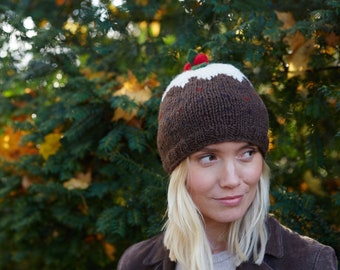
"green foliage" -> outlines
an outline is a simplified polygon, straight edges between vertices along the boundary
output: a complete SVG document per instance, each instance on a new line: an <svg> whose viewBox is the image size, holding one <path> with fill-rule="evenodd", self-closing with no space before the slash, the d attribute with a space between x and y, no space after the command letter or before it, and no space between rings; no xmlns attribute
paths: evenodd
<svg viewBox="0 0 340 270"><path fill-rule="evenodd" d="M331 198L327 198L317 197L311 194L306 193L300 194L296 192L288 192L286 188L279 187L272 190L272 194L275 198L275 202L272 206L272 212L274 213L275 217L280 219L282 223L289 227L291 229L302 234L318 239L322 234L322 239L319 239L324 243L330 245L338 249L339 248L338 235L335 228L330 225L327 219L336 217L337 210L331 208L335 206L339 208L339 204L336 200L336 195L331 196Z"/></svg>
<svg viewBox="0 0 340 270"><path fill-rule="evenodd" d="M127 1L115 8L110 1L68 0L24 1L5 0L0 3L0 213L0 269L114 269L120 256L129 245L159 232L162 228L166 205L167 176L163 172L156 148L157 114L162 93L172 77L181 71L190 48L207 53L213 61L228 62L237 66L247 75L263 98L269 110L272 142L273 147L266 158L272 169L272 210L283 223L300 232L333 246L340 255L339 228L340 135L339 46L340 4L338 0L311 1L212 1L167 1L163 0ZM128 94L116 95L129 81L134 91L145 96L151 88L151 96L141 102ZM7 145L5 139L9 126L21 133L20 146ZM276 12L292 14L295 20L291 28L284 30ZM305 54L295 48L311 40L310 47L303 47ZM294 64L305 64L302 72L293 70ZM48 140L50 134L61 137L57 142ZM9 46L9 40L18 40L18 47ZM117 109L124 116L116 119ZM131 73L138 82L132 82Z"/></svg>

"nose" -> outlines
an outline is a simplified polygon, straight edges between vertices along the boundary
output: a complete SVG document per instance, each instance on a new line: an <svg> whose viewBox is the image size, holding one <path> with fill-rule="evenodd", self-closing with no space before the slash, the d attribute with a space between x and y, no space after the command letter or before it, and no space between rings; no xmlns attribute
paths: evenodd
<svg viewBox="0 0 340 270"><path fill-rule="evenodd" d="M230 161L226 161L221 165L220 180L220 186L223 188L234 188L240 185L241 183L241 179L238 172L236 164L234 162L229 160Z"/></svg>

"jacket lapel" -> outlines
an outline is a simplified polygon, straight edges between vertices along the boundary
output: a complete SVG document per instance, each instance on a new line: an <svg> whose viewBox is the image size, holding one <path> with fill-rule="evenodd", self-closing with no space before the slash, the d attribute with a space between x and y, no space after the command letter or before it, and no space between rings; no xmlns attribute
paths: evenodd
<svg viewBox="0 0 340 270"><path fill-rule="evenodd" d="M271 267L269 263L269 258L281 258L285 255L284 254L282 239L282 232L281 227L277 221L272 217L268 215L267 223L266 223L268 231L268 239L265 254L264 259L261 265L256 265L255 263L247 262L241 264L237 269L238 270L273 270L275 269Z"/></svg>
<svg viewBox="0 0 340 270"><path fill-rule="evenodd" d="M237 266L237 270L275 270L271 267L266 263L265 262L260 265L255 264L247 262L242 264L238 267Z"/></svg>
<svg viewBox="0 0 340 270"><path fill-rule="evenodd" d="M280 225L274 218L269 216L266 223L268 231L268 240L264 260L261 265L256 265L255 263L247 262L241 264L236 270L273 270L273 268L268 264L269 260L268 258L282 258L284 254L282 240L282 230ZM145 269L170 270L175 270L176 266L175 262L170 261L169 256L169 251L164 247L163 240L163 234L160 234L152 248L151 252L147 255L143 261L143 264L147 267L149 267Z"/></svg>
<svg viewBox="0 0 340 270"><path fill-rule="evenodd" d="M143 261L144 265L149 267L151 267L147 269L168 270L175 270L176 264L175 262L170 261L169 256L169 252L165 247L163 243L163 239L164 235L160 234L158 238L156 239L156 243L154 244L152 249Z"/></svg>
<svg viewBox="0 0 340 270"><path fill-rule="evenodd" d="M276 258L281 258L284 256L283 241L282 230L281 226L278 222L277 220L270 216L269 216L267 220L268 238L266 249L266 255L270 255Z"/></svg>

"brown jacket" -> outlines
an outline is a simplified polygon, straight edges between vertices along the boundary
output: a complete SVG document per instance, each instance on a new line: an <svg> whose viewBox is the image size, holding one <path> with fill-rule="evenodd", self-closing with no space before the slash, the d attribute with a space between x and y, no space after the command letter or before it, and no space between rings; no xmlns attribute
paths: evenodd
<svg viewBox="0 0 340 270"><path fill-rule="evenodd" d="M248 262L243 263L236 269L241 270L316 270L337 270L337 261L334 250L330 247L322 244L310 238L301 236L281 225L278 221L271 217L269 217L267 222L269 238L266 249L266 253L262 264L258 265ZM163 233L152 238L134 245L127 249L121 258L118 266L118 270L162 270L174 270L176 266L175 262L170 262L168 250L163 246Z"/></svg>

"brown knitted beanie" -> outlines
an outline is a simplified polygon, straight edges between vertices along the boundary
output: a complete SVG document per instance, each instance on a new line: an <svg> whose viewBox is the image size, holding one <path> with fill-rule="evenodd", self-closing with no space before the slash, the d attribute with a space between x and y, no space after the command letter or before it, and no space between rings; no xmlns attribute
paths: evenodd
<svg viewBox="0 0 340 270"><path fill-rule="evenodd" d="M197 69L185 71L172 80L165 92L160 105L159 116L159 124L157 138L158 149L165 171L170 174L185 158L206 146L227 141L248 142L259 147L264 158L268 148L268 115L266 107L244 74L232 65L215 63Z"/></svg>

